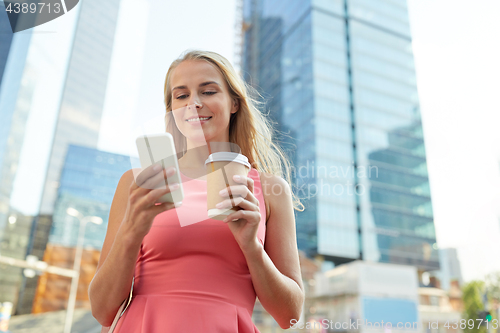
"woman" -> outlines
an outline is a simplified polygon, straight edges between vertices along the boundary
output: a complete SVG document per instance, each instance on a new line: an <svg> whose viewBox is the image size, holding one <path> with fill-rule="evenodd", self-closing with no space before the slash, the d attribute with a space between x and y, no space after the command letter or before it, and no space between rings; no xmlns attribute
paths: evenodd
<svg viewBox="0 0 500 333"><path fill-rule="evenodd" d="M163 179L163 171L151 171L141 179L134 179L132 170L127 171L119 181L110 211L108 228L96 273L88 289L93 315L104 327L110 325L122 301L128 297L134 276L133 300L117 326L117 332L218 332L259 332L250 320L256 297L282 328L289 328L293 319L299 320L304 300L304 296L296 240L294 210L301 206L300 202L290 190L289 163L279 147L271 141L272 130L268 120L256 109L254 100L247 95L248 87L225 58L213 52L191 51L172 63L166 75L165 94L167 129L174 137L177 152L181 152L179 164L185 195L182 205L178 207L170 203L155 205L156 199L173 189L147 189L144 182L155 182ZM206 179L204 163L208 155L207 142L230 142L238 145L252 166L248 176L234 181L240 185L229 187L240 210L230 215L224 222L209 219L184 227L180 226L176 211L189 214L196 209L206 209ZM231 207L227 192L221 194L222 207ZM193 117L203 135L187 120Z"/></svg>

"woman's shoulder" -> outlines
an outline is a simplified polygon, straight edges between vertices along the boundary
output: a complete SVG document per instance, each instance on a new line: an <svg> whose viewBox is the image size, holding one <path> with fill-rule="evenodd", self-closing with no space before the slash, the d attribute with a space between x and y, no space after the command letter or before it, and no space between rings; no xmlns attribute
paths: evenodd
<svg viewBox="0 0 500 333"><path fill-rule="evenodd" d="M266 172L260 171L258 171L260 178L262 186L281 186L285 188L289 186L288 182L284 179L281 176Z"/></svg>
<svg viewBox="0 0 500 333"><path fill-rule="evenodd" d="M139 168L133 168L125 171L120 178L117 185L117 191L120 190L124 191L124 190L129 188L135 180L138 174L140 173L141 169Z"/></svg>
<svg viewBox="0 0 500 333"><path fill-rule="evenodd" d="M125 183L129 185L130 185L133 180L135 179L134 175L137 174L138 170L139 171L141 170L137 168L132 168L134 169L129 169L124 172L121 177L119 181L119 184Z"/></svg>
<svg viewBox="0 0 500 333"><path fill-rule="evenodd" d="M134 169L129 169L125 171L122 175L120 180L129 180L133 179L134 171Z"/></svg>
<svg viewBox="0 0 500 333"><path fill-rule="evenodd" d="M264 198L266 204L266 208L269 216L271 215L272 209L288 196L292 197L291 196L290 186L288 182L280 176L270 173L258 171L260 177L261 187Z"/></svg>

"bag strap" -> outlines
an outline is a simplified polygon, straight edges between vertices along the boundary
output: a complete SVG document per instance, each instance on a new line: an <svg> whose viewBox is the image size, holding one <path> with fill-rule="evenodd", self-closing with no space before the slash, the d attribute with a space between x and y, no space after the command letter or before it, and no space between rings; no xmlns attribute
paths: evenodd
<svg viewBox="0 0 500 333"><path fill-rule="evenodd" d="M113 333L119 319L124 313L130 304L132 299L133 289L133 288L135 277L133 277L132 284L132 285L128 299L125 299L122 303L116 314L114 319L110 327L109 328L103 327L102 326L101 333Z"/></svg>
<svg viewBox="0 0 500 333"><path fill-rule="evenodd" d="M132 280L132 283L130 292L127 303L123 311L120 315L120 317L122 316L125 311L128 307L132 300L133 294L133 289L135 277L135 275Z"/></svg>

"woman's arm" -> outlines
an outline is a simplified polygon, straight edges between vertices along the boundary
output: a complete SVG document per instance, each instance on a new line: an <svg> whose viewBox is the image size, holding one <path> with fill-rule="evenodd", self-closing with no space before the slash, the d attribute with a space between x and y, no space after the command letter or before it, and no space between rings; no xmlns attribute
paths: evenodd
<svg viewBox="0 0 500 333"><path fill-rule="evenodd" d="M164 181L163 171L150 169L138 175L136 183L132 170L127 171L120 179L111 205L107 231L96 272L88 290L92 313L98 322L104 326L110 326L121 304L128 296L130 292L134 270L139 253L143 237L149 232L153 219L158 214L175 206L169 202L159 205L154 205L155 200L171 190L167 188L151 190L158 181Z"/></svg>
<svg viewBox="0 0 500 333"><path fill-rule="evenodd" d="M98 322L104 326L110 326L117 311L120 305L130 292L132 282L133 272L139 252L141 243L134 242L132 239L124 237L123 230L120 230L120 226L125 214L128 198L128 190L132 182L134 181L132 171L128 170L121 178L118 184L111 206L108 222L108 226L106 235L95 275L89 286L89 297L91 305L92 313Z"/></svg>
<svg viewBox="0 0 500 333"><path fill-rule="evenodd" d="M243 250L251 274L254 287L261 304L275 319L282 329L286 329L292 326L291 319L299 320L304 302L304 294L296 238L295 221L290 187L284 179L273 175L261 174L261 181L264 197L268 206L265 244L264 248L256 239L255 247Z"/></svg>

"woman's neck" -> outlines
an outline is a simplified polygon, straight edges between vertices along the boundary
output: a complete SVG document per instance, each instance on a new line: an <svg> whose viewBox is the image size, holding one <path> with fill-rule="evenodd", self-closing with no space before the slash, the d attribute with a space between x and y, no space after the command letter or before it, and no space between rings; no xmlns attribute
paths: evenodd
<svg viewBox="0 0 500 333"><path fill-rule="evenodd" d="M182 169L188 169L193 171L193 172L202 174L206 171L205 162L211 153L227 151L228 152L239 152L239 148L236 144L226 141L218 142L199 142L195 141L187 140L187 150L185 154L179 159L179 167Z"/></svg>
<svg viewBox="0 0 500 333"><path fill-rule="evenodd" d="M204 168L205 162L209 155L209 150L206 144L197 146L193 145L188 142L187 146L187 150L185 154L178 160L181 161L185 168L194 169Z"/></svg>

